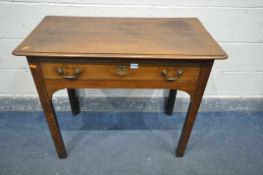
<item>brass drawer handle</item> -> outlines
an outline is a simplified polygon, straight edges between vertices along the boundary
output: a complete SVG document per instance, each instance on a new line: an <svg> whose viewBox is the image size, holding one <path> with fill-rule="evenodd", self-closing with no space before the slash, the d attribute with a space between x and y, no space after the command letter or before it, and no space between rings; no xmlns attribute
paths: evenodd
<svg viewBox="0 0 263 175"><path fill-rule="evenodd" d="M183 70L179 69L180 70L176 70L176 76L174 77L169 77L169 75L168 70L165 69L161 71L161 73L164 77L166 81L175 81L179 79L183 74Z"/></svg>
<svg viewBox="0 0 263 175"><path fill-rule="evenodd" d="M71 80L75 79L80 75L81 71L79 68L75 68L74 73L71 75L65 75L65 71L64 68L60 68L60 67L56 69L59 75L60 75L65 79Z"/></svg>
<svg viewBox="0 0 263 175"><path fill-rule="evenodd" d="M127 75L128 71L128 70L127 66L126 66L120 65L122 66L117 66L114 70L114 71L117 75L124 76L122 75Z"/></svg>

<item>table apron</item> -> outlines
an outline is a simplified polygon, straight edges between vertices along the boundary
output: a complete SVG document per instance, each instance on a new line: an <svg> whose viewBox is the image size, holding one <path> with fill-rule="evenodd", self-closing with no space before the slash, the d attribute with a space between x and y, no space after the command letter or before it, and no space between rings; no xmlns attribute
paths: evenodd
<svg viewBox="0 0 263 175"><path fill-rule="evenodd" d="M191 92L195 90L198 86L198 82L183 82L155 81L135 81L137 80L132 81L130 80L126 81L122 80L117 81L93 80L90 81L86 80L57 80L45 79L45 84L47 89L48 89L53 93L58 90L60 89L69 88L79 89L84 88L122 88L143 89L177 89L182 90L187 92Z"/></svg>

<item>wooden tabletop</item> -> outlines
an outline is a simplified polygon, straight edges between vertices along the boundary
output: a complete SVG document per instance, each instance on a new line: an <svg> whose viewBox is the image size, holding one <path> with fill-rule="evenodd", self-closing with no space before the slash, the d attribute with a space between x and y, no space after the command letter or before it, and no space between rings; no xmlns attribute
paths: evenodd
<svg viewBox="0 0 263 175"><path fill-rule="evenodd" d="M227 55L209 34L197 18L108 18L86 17L70 17L46 16L41 22L33 31L13 52L14 55L25 56L43 56L76 57L112 57L116 58L161 59L226 59Z"/></svg>

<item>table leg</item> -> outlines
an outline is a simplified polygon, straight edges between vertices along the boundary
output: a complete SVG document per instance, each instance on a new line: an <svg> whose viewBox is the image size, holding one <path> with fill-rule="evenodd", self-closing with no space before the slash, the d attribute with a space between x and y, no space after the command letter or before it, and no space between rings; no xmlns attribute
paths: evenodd
<svg viewBox="0 0 263 175"><path fill-rule="evenodd" d="M52 95L48 90L41 72L40 64L38 63L32 63L29 59L30 67L35 84L44 113L54 142L57 152L59 158L66 158L67 154L63 140L60 130L56 115L54 109L52 101Z"/></svg>
<svg viewBox="0 0 263 175"><path fill-rule="evenodd" d="M192 96L191 99L191 101L188 109L187 116L185 120L185 121L180 138L178 146L176 150L176 156L179 157L183 157L188 141L190 137L191 131L195 121L199 106L200 102L201 102L202 96Z"/></svg>
<svg viewBox="0 0 263 175"><path fill-rule="evenodd" d="M67 156L67 154L63 140L60 129L55 112L53 106L53 105L51 100L44 99L43 95L39 95L41 96L39 97L42 104L42 109L43 107L44 112L48 125L49 128L53 139L53 141L55 145L57 153L59 158L66 158Z"/></svg>
<svg viewBox="0 0 263 175"><path fill-rule="evenodd" d="M187 114L182 131L178 145L176 151L176 156L179 157L183 157L186 147L190 137L191 133L198 111L202 98L210 73L213 63L213 61L211 61L204 65L201 69L199 77L199 81L198 85L196 89L190 93L189 92L190 98L190 103Z"/></svg>
<svg viewBox="0 0 263 175"><path fill-rule="evenodd" d="M76 90L74 89L67 89L69 97L70 104L71 106L72 114L75 115L79 114L80 112L80 107L77 95L76 94Z"/></svg>
<svg viewBox="0 0 263 175"><path fill-rule="evenodd" d="M166 105L165 113L168 115L172 115L173 111L176 98L177 90L175 89L170 89L169 94Z"/></svg>

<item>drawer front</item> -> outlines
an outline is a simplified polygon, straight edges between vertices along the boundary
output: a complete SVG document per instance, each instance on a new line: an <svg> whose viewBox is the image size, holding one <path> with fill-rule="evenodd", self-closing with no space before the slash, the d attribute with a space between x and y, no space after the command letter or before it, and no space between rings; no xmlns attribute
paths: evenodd
<svg viewBox="0 0 263 175"><path fill-rule="evenodd" d="M146 64L138 64L118 63L114 64L108 63L103 64L89 63L78 64L72 63L74 64L66 63L68 64L54 63L42 63L41 68L45 79L50 79L81 80L143 80L176 81L180 82L189 81L197 81L200 71L200 66L191 64L187 65L181 64L171 66L167 65L163 66Z"/></svg>

